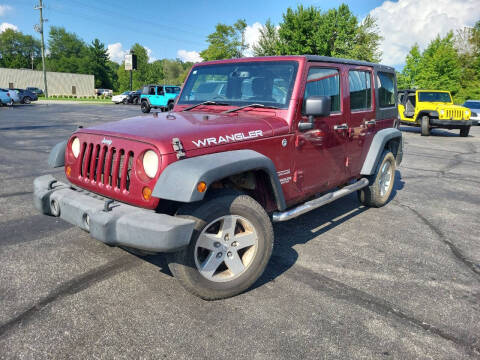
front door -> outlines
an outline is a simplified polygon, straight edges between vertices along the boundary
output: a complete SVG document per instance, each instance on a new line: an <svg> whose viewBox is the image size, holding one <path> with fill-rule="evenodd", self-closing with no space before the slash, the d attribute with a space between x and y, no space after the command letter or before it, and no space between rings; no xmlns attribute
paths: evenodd
<svg viewBox="0 0 480 360"><path fill-rule="evenodd" d="M321 64L311 63L304 81L304 90L302 112L299 116L299 121L304 122L309 121L303 111L306 98L310 96L329 96L331 100L331 114L326 117L315 117L314 129L306 131L296 131L296 148L295 171L293 179L301 191L306 195L310 195L328 190L344 182L346 178L345 159L345 135L346 117L344 107L342 103L341 78L341 68L332 66L328 64Z"/></svg>
<svg viewBox="0 0 480 360"><path fill-rule="evenodd" d="M348 114L347 120L348 130L346 141L346 149L348 173L353 177L359 174L371 143L377 130L376 118L374 107L375 101L373 87L373 73L371 68L365 67L351 67L345 70L349 73L344 78L347 83L348 92L346 113Z"/></svg>

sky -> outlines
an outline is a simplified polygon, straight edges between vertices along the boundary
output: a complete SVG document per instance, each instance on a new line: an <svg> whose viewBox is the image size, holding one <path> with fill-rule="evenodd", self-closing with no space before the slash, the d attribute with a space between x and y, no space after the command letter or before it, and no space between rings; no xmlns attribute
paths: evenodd
<svg viewBox="0 0 480 360"><path fill-rule="evenodd" d="M288 7L296 8L299 3L305 6L312 5L324 10L346 3L360 20L369 14L376 17L380 32L384 38L381 44L382 55L382 63L400 68L404 65L405 57L413 44L418 43L422 49L439 34L444 35L450 30L474 25L480 18L480 0L411 0L383 1L379 0L343 1L239 0L241 1L201 0L192 1L142 0L133 1L109 0L44 0L45 31L47 35L50 26L63 26L70 32L74 32L87 43L98 37L108 48L111 59L120 63L132 45L137 42L147 49L151 61L163 58L180 58L185 61L202 61L199 53L207 47L206 38L213 31L217 23L232 24L240 18L245 19L248 25L246 32L246 40L251 45L257 41L260 27L269 19L275 24L282 22L282 15ZM38 10L33 9L39 0L0 0L0 33L9 27L39 37L33 28L39 19Z"/></svg>

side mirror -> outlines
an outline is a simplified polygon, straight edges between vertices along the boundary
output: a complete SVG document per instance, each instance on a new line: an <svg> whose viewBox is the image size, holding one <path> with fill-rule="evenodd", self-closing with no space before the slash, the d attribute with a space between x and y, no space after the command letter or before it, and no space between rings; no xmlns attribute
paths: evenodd
<svg viewBox="0 0 480 360"><path fill-rule="evenodd" d="M331 103L331 98L328 96L309 96L305 101L305 113L308 117L308 122L303 122L299 123L298 129L303 131L312 129L314 126L314 117L325 117L330 115Z"/></svg>

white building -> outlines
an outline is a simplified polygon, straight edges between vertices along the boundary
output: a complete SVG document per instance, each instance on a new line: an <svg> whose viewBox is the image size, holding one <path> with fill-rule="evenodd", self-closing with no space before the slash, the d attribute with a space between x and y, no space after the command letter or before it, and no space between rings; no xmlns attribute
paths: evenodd
<svg viewBox="0 0 480 360"><path fill-rule="evenodd" d="M66 95L89 96L95 95L94 88L94 75L53 72L47 72L48 95ZM44 90L43 72L37 70L0 68L0 88L17 88L36 87Z"/></svg>

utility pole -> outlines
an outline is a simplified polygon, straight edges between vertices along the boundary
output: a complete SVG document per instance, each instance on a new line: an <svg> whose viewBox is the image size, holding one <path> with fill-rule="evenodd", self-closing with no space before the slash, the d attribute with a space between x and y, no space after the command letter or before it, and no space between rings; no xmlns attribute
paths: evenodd
<svg viewBox="0 0 480 360"><path fill-rule="evenodd" d="M45 64L45 56L44 35L44 22L48 21L49 20L43 18L43 5L42 0L39 0L39 5L38 5L33 9L39 10L40 18L40 24L35 26L35 30L41 34L41 46L42 64L44 83L45 96L48 100L48 95L47 80Z"/></svg>

